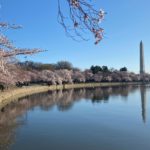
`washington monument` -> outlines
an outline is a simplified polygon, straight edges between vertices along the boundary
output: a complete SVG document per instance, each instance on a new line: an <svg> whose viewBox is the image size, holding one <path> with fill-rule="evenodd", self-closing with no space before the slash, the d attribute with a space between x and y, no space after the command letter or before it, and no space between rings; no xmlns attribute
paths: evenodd
<svg viewBox="0 0 150 150"><path fill-rule="evenodd" d="M142 40L140 43L140 74L144 74L145 73L145 69L144 56L144 46Z"/></svg>

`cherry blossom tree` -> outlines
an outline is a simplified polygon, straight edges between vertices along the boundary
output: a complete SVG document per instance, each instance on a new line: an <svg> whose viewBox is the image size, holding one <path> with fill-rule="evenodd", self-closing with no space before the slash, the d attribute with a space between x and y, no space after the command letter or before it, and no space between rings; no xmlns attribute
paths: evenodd
<svg viewBox="0 0 150 150"><path fill-rule="evenodd" d="M58 82L58 84L62 84L62 80L61 79L55 72L48 70L44 70L41 72L39 72L39 78L38 76L37 81L44 82L44 83L48 83L50 85L56 85Z"/></svg>
<svg viewBox="0 0 150 150"><path fill-rule="evenodd" d="M103 76L101 72L98 72L96 75L95 73L93 77L95 82L101 82L103 78Z"/></svg>
<svg viewBox="0 0 150 150"><path fill-rule="evenodd" d="M72 78L73 82L78 83L80 83L85 82L85 77L83 73L79 71L74 71L72 75Z"/></svg>
<svg viewBox="0 0 150 150"><path fill-rule="evenodd" d="M15 46L14 45L12 41L5 35L4 34L3 32L10 29L14 29L15 30L21 28L21 26L13 25L7 24L9 23L0 22L0 73L5 75L8 78L12 80L12 75L9 71L9 65L11 65L14 61L15 59L16 61L16 56L19 55L29 55L37 53L44 51L43 50L35 48L36 49L22 48L18 48Z"/></svg>
<svg viewBox="0 0 150 150"><path fill-rule="evenodd" d="M94 79L93 74L91 70L85 70L84 73L85 78L86 82L90 82L94 81Z"/></svg>
<svg viewBox="0 0 150 150"><path fill-rule="evenodd" d="M62 70L56 70L55 72L61 79L63 84L64 83L72 83L73 82L72 79L71 74L72 76L72 71L66 70L68 69L62 69L64 70L60 69Z"/></svg>
<svg viewBox="0 0 150 150"><path fill-rule="evenodd" d="M141 75L140 76L140 81L145 82L150 82L150 75L148 74L143 74Z"/></svg>
<svg viewBox="0 0 150 150"><path fill-rule="evenodd" d="M112 80L112 76L110 75L106 75L108 76L104 76L102 80L104 82L111 82Z"/></svg>

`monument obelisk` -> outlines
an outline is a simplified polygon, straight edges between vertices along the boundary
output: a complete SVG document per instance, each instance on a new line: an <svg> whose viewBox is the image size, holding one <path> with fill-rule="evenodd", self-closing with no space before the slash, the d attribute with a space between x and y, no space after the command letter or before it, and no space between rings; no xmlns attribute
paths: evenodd
<svg viewBox="0 0 150 150"><path fill-rule="evenodd" d="M140 43L140 74L144 74L145 73L145 69L144 56L144 46L142 40Z"/></svg>

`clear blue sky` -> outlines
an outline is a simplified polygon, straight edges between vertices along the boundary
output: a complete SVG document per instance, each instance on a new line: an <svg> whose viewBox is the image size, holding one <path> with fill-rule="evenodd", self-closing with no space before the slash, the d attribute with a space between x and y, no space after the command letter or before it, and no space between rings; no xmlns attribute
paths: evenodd
<svg viewBox="0 0 150 150"><path fill-rule="evenodd" d="M57 0L0 0L2 5L1 12L1 19L2 19L11 23L19 24L23 25L23 29L16 31L10 31L9 35L14 41L17 46L22 47L27 47L31 48L36 47L49 50L48 52L39 54L28 58L30 60L34 60L39 62L43 62L54 63L60 60L66 60L72 62L76 66L83 69L88 68L92 65L105 65L119 69L120 67L127 66L130 71L138 72L139 68L139 41L143 39L145 50L146 71L150 72L150 58L149 60L150 52L150 0L100 0L94 1L97 8L102 8L108 13L102 26L105 30L105 37L101 43L97 46L94 45L94 39L92 38L87 42L76 42L66 36L64 31L62 27L58 24L57 19Z"/></svg>

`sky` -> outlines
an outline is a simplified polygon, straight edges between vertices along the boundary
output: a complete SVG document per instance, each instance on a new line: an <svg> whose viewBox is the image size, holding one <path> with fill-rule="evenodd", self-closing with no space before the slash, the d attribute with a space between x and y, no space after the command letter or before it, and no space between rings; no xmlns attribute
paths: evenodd
<svg viewBox="0 0 150 150"><path fill-rule="evenodd" d="M47 52L41 53L25 58L24 57L20 58L22 61L29 60L33 60L38 62L49 63L56 63L57 61L64 60L69 61L76 67L83 69L88 68L92 65L98 65L102 66L105 65L118 69L125 66L131 71L135 72L139 72L139 44L141 40L143 40L145 51L145 67L147 72L150 72L150 58L149 60L150 53L149 48L150 50L150 10L149 8L150 4L150 0L93 0L94 7L104 9L107 13L105 19L101 25L105 30L105 36L101 43L97 45L94 45L94 38L89 35L90 39L91 40L87 41L77 42L66 36L64 30L57 20L57 0L0 0L1 7L0 12L0 17L1 21L18 24L23 26L23 29L15 31L10 31L6 34L13 40L16 46L24 48L35 48L35 47L48 50Z"/></svg>

